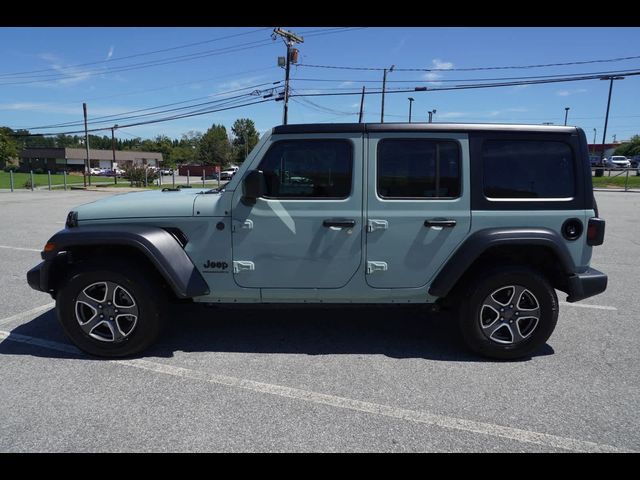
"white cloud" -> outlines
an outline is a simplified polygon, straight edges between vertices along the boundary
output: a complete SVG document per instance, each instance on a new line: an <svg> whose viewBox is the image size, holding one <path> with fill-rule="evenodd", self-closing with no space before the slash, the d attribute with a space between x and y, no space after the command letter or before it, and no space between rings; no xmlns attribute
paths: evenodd
<svg viewBox="0 0 640 480"><path fill-rule="evenodd" d="M107 55L106 60L108 60L112 58L114 51L114 47L115 46L111 45Z"/></svg>
<svg viewBox="0 0 640 480"><path fill-rule="evenodd" d="M345 81L340 84L339 87L344 87L353 85L355 83L352 81Z"/></svg>
<svg viewBox="0 0 640 480"><path fill-rule="evenodd" d="M235 90L247 87L253 84L261 83L257 81L265 76L261 75L261 76L248 77L243 79L235 80L221 83L217 85L217 91L210 95L214 95L223 91ZM258 87L261 88L266 88L269 86Z"/></svg>
<svg viewBox="0 0 640 480"><path fill-rule="evenodd" d="M454 66L455 65L451 62L445 62L439 59L433 59L432 62L434 68L444 70L449 70L453 68Z"/></svg>
<svg viewBox="0 0 640 480"><path fill-rule="evenodd" d="M48 53L43 53L38 56L49 63L49 67L64 77L56 80L43 80L43 84L52 85L72 85L88 79L97 73L70 66L65 66L63 61L59 57L54 54Z"/></svg>
<svg viewBox="0 0 640 480"><path fill-rule="evenodd" d="M452 119L464 117L467 117L471 115L469 112L460 112L453 111L449 112L445 112L443 113L437 112L437 115L439 118Z"/></svg>
<svg viewBox="0 0 640 480"><path fill-rule="evenodd" d="M564 97L576 94L583 93L587 92L589 90L582 88L581 89L569 90L561 90L556 92L556 95Z"/></svg>
<svg viewBox="0 0 640 480"><path fill-rule="evenodd" d="M437 81L444 76L440 73L432 71L425 73L422 77L424 81L437 85L443 83ZM446 62L439 59L432 59L432 68L439 70L451 70L455 65L451 62Z"/></svg>
<svg viewBox="0 0 640 480"><path fill-rule="evenodd" d="M48 103L26 102L15 102L0 104L0 110L19 111L24 111L51 114L73 115L82 118L82 108L78 105ZM125 111L131 110L131 106L125 107L121 106L117 107L107 107L89 106L89 117L93 116L112 115L120 114Z"/></svg>

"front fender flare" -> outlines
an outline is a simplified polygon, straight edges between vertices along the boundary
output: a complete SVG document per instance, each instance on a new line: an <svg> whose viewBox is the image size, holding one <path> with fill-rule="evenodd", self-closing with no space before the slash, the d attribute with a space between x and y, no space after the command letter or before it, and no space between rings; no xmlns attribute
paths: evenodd
<svg viewBox="0 0 640 480"><path fill-rule="evenodd" d="M70 250L74 247L106 246L124 246L133 248L145 256L165 280L178 298L190 298L209 294L209 288L206 282L185 251L172 235L162 228L152 226L119 224L104 226L84 226L62 230L53 235L48 242L55 247L41 255L46 263L52 261L59 252ZM41 284L49 282L47 278L40 278Z"/></svg>

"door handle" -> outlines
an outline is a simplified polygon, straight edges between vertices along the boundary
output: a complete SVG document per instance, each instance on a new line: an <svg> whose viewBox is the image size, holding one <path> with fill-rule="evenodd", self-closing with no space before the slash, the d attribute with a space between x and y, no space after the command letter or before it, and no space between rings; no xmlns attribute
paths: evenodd
<svg viewBox="0 0 640 480"><path fill-rule="evenodd" d="M435 219L429 219L424 221L424 227L438 227L451 228L456 226L456 220L450 219L437 218Z"/></svg>
<svg viewBox="0 0 640 480"><path fill-rule="evenodd" d="M353 219L333 218L323 220L323 226L329 228L327 227L348 228L353 228L357 222Z"/></svg>

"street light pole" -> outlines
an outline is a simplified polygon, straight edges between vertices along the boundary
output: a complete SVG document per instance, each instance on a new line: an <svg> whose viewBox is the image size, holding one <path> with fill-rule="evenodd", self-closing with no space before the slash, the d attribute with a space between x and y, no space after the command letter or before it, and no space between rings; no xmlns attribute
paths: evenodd
<svg viewBox="0 0 640 480"><path fill-rule="evenodd" d="M595 147L596 139L597 129L595 128L593 128L594 136L593 142L593 146L592 153L595 152Z"/></svg>
<svg viewBox="0 0 640 480"><path fill-rule="evenodd" d="M604 129L602 142L602 146L601 161L604 156L605 146L606 133L608 124L608 117L609 115L612 92L613 80L620 80L626 77L616 76L609 77L604 77L600 80L610 80L610 84L608 98L607 108L606 112Z"/></svg>
<svg viewBox="0 0 640 480"><path fill-rule="evenodd" d="M114 177L114 184L117 184L117 174L114 169L114 164L116 163L115 146L115 136L114 132L118 127L117 123L111 128L112 138L112 153L111 172L113 173Z"/></svg>
<svg viewBox="0 0 640 480"><path fill-rule="evenodd" d="M432 109L434 110L428 112L429 117L428 122L431 123L432 123L432 119L434 114L436 113L436 109Z"/></svg>
<svg viewBox="0 0 640 480"><path fill-rule="evenodd" d="M392 72L395 66L396 65L392 65L390 69L384 69L383 78L382 94L381 113L381 123L384 123L384 116L385 98L386 82L387 72Z"/></svg>
<svg viewBox="0 0 640 480"><path fill-rule="evenodd" d="M570 107L565 107L565 115L564 124L566 127L567 123L568 112L570 109Z"/></svg>
<svg viewBox="0 0 640 480"><path fill-rule="evenodd" d="M414 100L414 98L410 97L408 98L409 102L409 117L408 122L411 123L412 113L412 104Z"/></svg>

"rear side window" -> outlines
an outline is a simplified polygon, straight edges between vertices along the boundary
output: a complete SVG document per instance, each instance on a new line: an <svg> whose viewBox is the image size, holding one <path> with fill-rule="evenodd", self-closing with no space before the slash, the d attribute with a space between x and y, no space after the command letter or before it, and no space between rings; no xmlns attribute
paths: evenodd
<svg viewBox="0 0 640 480"><path fill-rule="evenodd" d="M482 154L484 196L490 199L520 198L557 199L572 199L575 194L575 170L572 150L569 145L558 141L512 140L488 140L483 143Z"/></svg>
<svg viewBox="0 0 640 480"><path fill-rule="evenodd" d="M341 199L346 198L351 194L353 163L353 152L351 143L347 140L319 140L285 140L276 142L265 155L258 168L263 171L266 182L266 197L276 198L321 199Z"/></svg>
<svg viewBox="0 0 640 480"><path fill-rule="evenodd" d="M454 141L429 139L413 139L385 139L380 141L378 145L377 166L377 192L380 197L388 199L416 198L433 199L459 198L461 189L460 164L460 151L458 143Z"/></svg>

